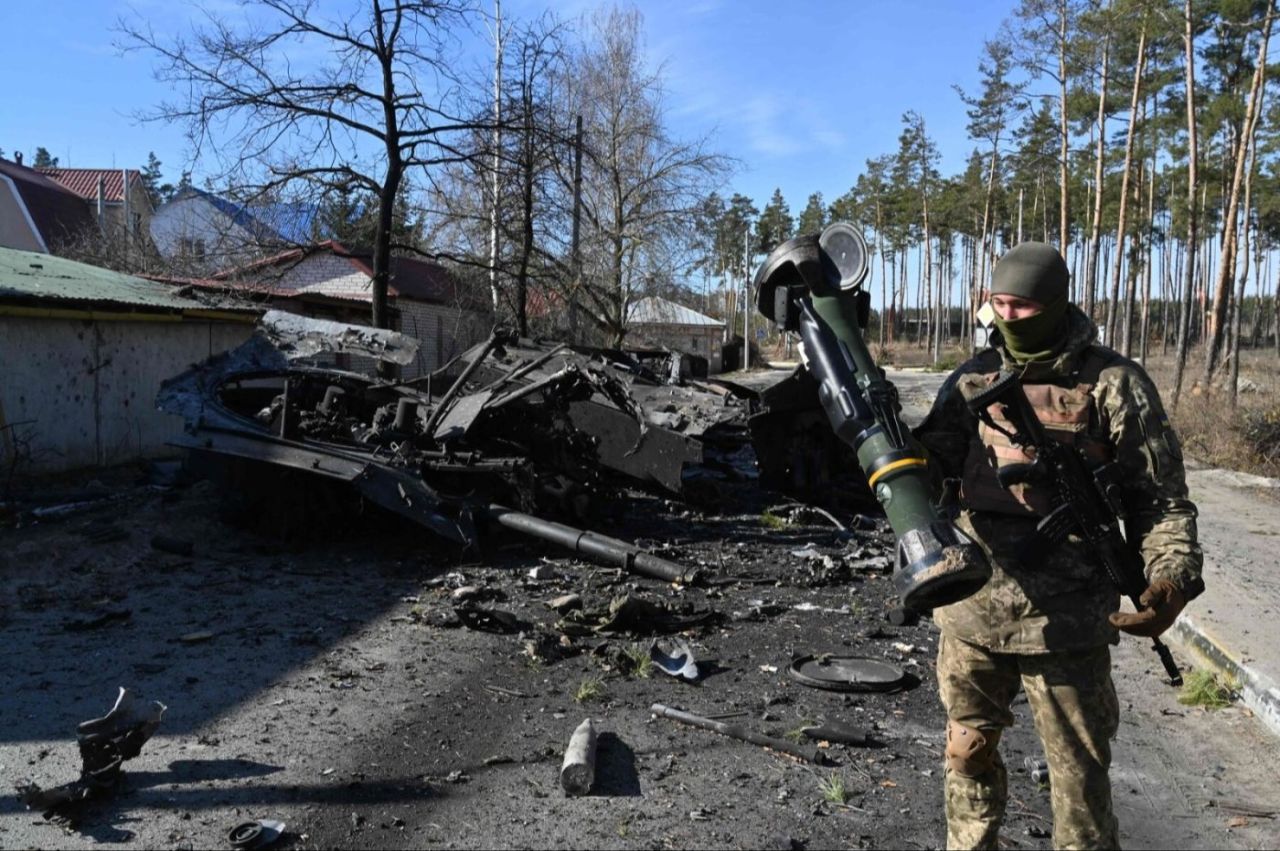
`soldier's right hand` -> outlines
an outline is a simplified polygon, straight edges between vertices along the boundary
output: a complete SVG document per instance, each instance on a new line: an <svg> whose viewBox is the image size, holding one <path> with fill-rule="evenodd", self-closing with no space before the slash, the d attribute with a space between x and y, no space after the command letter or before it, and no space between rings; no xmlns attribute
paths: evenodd
<svg viewBox="0 0 1280 851"><path fill-rule="evenodd" d="M1186 599L1180 590L1169 580L1157 580L1148 587L1139 598L1139 602L1145 607L1142 611L1131 613L1116 612L1109 616L1110 623L1119 630L1138 636L1155 638L1165 632L1173 623L1186 604Z"/></svg>

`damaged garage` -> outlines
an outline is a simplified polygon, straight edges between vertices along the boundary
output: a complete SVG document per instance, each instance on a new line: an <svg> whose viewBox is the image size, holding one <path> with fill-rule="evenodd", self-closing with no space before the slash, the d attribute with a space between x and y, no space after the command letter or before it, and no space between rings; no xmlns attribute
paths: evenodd
<svg viewBox="0 0 1280 851"><path fill-rule="evenodd" d="M227 304L214 297L202 301L182 296L162 284L42 253L0 248L0 360L5 366L0 384L0 468L9 478L120 464L173 451L165 444L180 432L179 424L153 407L154 390L163 380L191 364L239 344L249 337L261 311Z"/></svg>

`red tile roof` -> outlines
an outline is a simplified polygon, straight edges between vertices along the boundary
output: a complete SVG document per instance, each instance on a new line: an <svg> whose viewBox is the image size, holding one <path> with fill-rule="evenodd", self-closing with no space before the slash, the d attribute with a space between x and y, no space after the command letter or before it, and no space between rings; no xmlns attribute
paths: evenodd
<svg viewBox="0 0 1280 851"><path fill-rule="evenodd" d="M45 167L37 170L86 200L96 201L99 179L104 181L104 197L107 202L122 202L124 197L124 173L127 172L130 185L140 179L140 172L135 169L105 169Z"/></svg>

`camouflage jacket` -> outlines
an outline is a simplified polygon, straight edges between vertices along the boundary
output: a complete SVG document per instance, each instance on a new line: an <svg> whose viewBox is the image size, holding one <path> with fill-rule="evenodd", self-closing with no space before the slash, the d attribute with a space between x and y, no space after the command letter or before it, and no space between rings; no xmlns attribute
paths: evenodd
<svg viewBox="0 0 1280 851"><path fill-rule="evenodd" d="M1202 592L1202 555L1197 539L1195 505L1189 500L1180 448L1165 414L1155 386L1139 365L1096 343L1097 329L1077 307L1070 307L1067 347L1054 360L1029 364L1023 382L1074 386L1088 353L1102 367L1091 390L1094 411L1087 428L1090 436L1108 443L1125 474L1122 499L1127 515L1125 527L1129 540L1137 542L1149 580L1169 579L1190 599ZM1033 531L1037 517L968 510L961 502L957 525L980 544L992 562L993 577L980 591L965 600L935 610L934 617L944 633L998 652L1031 653L1079 649L1117 642L1119 636L1106 617L1119 608L1119 592L1074 534L1032 564L1018 559L1020 543ZM928 416L915 433L928 452L931 466L941 478L961 478L965 461L978 435L978 421L965 404L964 389L975 377L1014 365L1003 347L985 349L953 372L943 385Z"/></svg>

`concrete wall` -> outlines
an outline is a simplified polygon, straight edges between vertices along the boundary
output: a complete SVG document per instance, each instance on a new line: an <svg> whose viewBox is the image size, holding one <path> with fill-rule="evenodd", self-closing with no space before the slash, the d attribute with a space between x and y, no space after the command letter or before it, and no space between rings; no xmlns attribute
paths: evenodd
<svg viewBox="0 0 1280 851"><path fill-rule="evenodd" d="M181 322L35 319L0 316L0 416L13 427L0 433L0 470L7 470L16 452L21 473L49 473L91 466L106 466L174 452L165 442L182 431L182 419L157 412L154 398L161 382L213 354L239 345L254 331L251 324L189 320Z"/></svg>
<svg viewBox="0 0 1280 851"><path fill-rule="evenodd" d="M635 323L631 325L626 345L633 346L642 341L667 347L676 351L699 356L707 360L709 374L717 374L722 371L721 352L724 331L722 326Z"/></svg>

